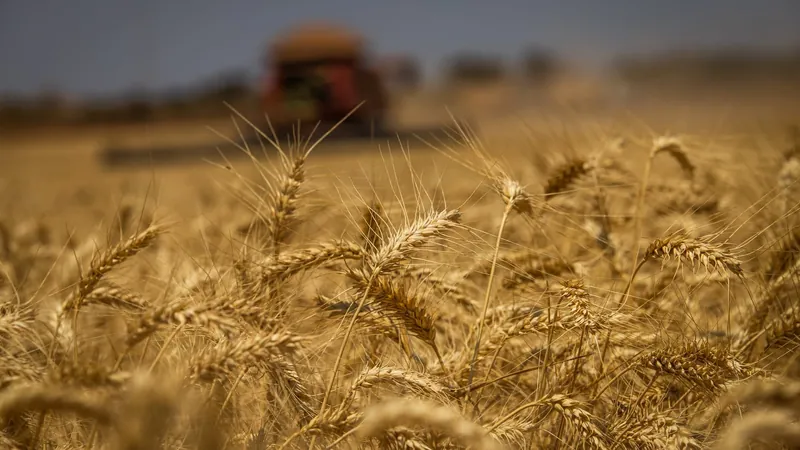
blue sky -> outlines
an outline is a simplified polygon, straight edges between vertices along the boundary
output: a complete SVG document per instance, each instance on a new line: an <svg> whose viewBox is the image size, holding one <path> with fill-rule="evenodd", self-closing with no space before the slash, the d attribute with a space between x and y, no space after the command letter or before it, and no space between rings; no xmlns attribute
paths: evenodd
<svg viewBox="0 0 800 450"><path fill-rule="evenodd" d="M271 37L292 25L308 19L329 19L354 26L371 39L376 53L410 53L417 57L430 75L439 70L443 59L461 50L468 49L516 58L527 44L548 48L572 60L598 65L619 54L639 53L690 47L713 47L743 45L768 48L800 48L800 0L670 0L666 1L648 0L459 0L400 1L378 0L171 0L0 0L0 92L29 93L48 87L79 95L108 94L128 90L137 85L157 89L200 81L227 69L257 70L260 55Z"/></svg>

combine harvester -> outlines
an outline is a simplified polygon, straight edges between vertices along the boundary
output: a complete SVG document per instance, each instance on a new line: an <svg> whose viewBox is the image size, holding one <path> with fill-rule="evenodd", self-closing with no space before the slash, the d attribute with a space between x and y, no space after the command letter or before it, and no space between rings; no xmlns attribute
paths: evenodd
<svg viewBox="0 0 800 450"><path fill-rule="evenodd" d="M335 127L325 140L388 138L443 132L445 127L438 126L423 130L392 130L388 125L389 96L382 74L371 64L363 37L351 30L328 24L314 23L297 27L278 39L270 47L265 59L266 76L261 95L262 116L247 119L271 139L275 133L280 140L304 138L313 130L315 139ZM222 151L227 157L244 156L234 143L226 141L199 146L148 148L107 148L101 152L101 158L106 165L120 165L164 163L217 157ZM265 140L253 130L239 145L260 146Z"/></svg>

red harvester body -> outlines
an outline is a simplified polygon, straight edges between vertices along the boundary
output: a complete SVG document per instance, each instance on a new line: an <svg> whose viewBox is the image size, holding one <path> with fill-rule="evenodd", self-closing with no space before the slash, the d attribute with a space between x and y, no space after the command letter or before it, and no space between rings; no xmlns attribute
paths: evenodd
<svg viewBox="0 0 800 450"><path fill-rule="evenodd" d="M387 102L385 89L377 71L368 64L363 38L352 31L327 24L315 23L296 28L279 39L270 48L266 63L268 76L265 81L263 103L264 110L273 126L278 129L285 129L300 124L304 130L319 123L336 123L364 102L347 121L363 132L383 127Z"/></svg>

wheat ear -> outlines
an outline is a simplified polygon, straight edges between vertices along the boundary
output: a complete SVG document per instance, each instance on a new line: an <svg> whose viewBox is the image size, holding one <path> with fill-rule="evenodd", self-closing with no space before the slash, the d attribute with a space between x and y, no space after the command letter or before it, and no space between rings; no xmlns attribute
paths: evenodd
<svg viewBox="0 0 800 450"><path fill-rule="evenodd" d="M443 233L457 224L461 214L457 209L430 214L395 234L373 253L368 254L365 260L369 276L357 307L353 314L340 346L330 379L327 385L320 409L320 414L324 413L345 351L359 314L366 302L369 293L376 278L385 271L397 269L398 264L413 250L425 244L427 240ZM313 448L316 439L312 436L311 447ZM288 445L288 439L283 445Z"/></svg>

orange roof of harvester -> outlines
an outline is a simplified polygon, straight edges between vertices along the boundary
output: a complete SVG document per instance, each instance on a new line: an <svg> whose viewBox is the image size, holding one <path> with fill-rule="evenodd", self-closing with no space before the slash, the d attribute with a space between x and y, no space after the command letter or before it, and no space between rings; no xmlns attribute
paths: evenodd
<svg viewBox="0 0 800 450"><path fill-rule="evenodd" d="M355 32L346 28L332 24L321 22L316 22L296 27L276 40L271 47L271 55L276 61L285 62L297 62L325 58L357 58L362 54L364 42L362 36Z"/></svg>

